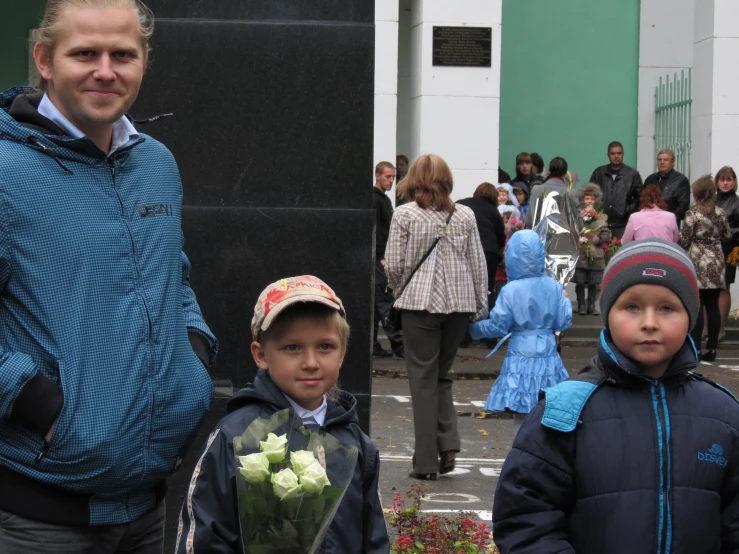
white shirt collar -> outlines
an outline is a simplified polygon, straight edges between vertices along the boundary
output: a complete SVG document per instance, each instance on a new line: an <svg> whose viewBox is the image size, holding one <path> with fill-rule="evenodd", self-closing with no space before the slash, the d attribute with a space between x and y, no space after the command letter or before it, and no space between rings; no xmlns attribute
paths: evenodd
<svg viewBox="0 0 739 554"><path fill-rule="evenodd" d="M39 114L49 119L74 138L82 138L86 135L67 119L48 97L45 93L40 102L37 110ZM140 136L133 125L124 115L117 121L113 125L113 131L111 144L111 148L108 154L109 156L119 149L129 145L139 140Z"/></svg>
<svg viewBox="0 0 739 554"><path fill-rule="evenodd" d="M323 397L323 401L320 407L312 411L306 409L300 406L291 398L287 395L283 393L293 408L296 414L304 421L312 417L319 426L323 426L327 411L327 402L325 394Z"/></svg>

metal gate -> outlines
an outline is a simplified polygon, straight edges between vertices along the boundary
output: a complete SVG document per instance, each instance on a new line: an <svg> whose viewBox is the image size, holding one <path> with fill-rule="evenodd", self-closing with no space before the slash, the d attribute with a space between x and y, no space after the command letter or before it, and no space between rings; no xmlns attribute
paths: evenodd
<svg viewBox="0 0 739 554"><path fill-rule="evenodd" d="M675 169L690 178L690 158L692 125L691 121L692 109L692 68L687 70L681 70L680 77L676 71L671 81L670 75L659 79L659 83L655 90L655 172L657 154L659 150L669 148L675 152Z"/></svg>

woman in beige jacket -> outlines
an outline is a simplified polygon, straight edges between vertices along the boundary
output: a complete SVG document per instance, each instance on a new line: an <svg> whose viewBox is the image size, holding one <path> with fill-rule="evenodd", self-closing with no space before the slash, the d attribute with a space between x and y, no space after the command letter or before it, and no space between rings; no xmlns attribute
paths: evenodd
<svg viewBox="0 0 739 554"><path fill-rule="evenodd" d="M406 177L398 186L399 195L409 201L394 211L387 245L385 270L396 297L395 308L401 310L405 345L406 364L413 403L415 442L413 469L409 474L413 478L435 480L437 475L452 472L460 443L452 392L452 381L448 375L469 322L485 318L488 312L488 281L485 259L473 210L452 202L453 179L449 167L441 157L432 154L420 156L411 166ZM410 280L411 274L438 237L438 243Z"/></svg>

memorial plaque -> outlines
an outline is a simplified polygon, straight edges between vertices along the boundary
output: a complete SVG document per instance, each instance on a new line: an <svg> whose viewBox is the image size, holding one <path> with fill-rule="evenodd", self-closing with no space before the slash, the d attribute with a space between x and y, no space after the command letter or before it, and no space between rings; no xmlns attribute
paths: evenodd
<svg viewBox="0 0 739 554"><path fill-rule="evenodd" d="M492 61L492 27L461 27L433 26L433 66L491 67Z"/></svg>

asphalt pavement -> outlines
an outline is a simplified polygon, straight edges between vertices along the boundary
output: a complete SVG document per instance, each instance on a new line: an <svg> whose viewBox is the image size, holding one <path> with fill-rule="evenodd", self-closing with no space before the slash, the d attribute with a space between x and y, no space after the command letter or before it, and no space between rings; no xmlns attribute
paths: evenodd
<svg viewBox="0 0 739 554"><path fill-rule="evenodd" d="M458 412L458 422L462 443L462 450L457 456L457 469L452 473L441 477L436 481L422 481L426 486L426 498L423 509L428 511L452 513L460 511L474 511L481 520L490 521L495 486L504 460L511 447L513 436L513 421L506 416L481 419L482 408L492 385L499 372L505 352L505 346L491 358L484 359L489 350L481 348L461 349L452 370L456 380L453 389ZM416 481L408 477L414 445L412 406L403 360L391 358L375 358L372 394L371 437L381 454L381 472L380 491L384 508L390 511L396 490L404 495ZM719 358L713 363L701 363L699 371L739 395L739 350L719 350ZM563 363L571 374L581 369L595 355L595 347L585 348L563 348L562 355Z"/></svg>

